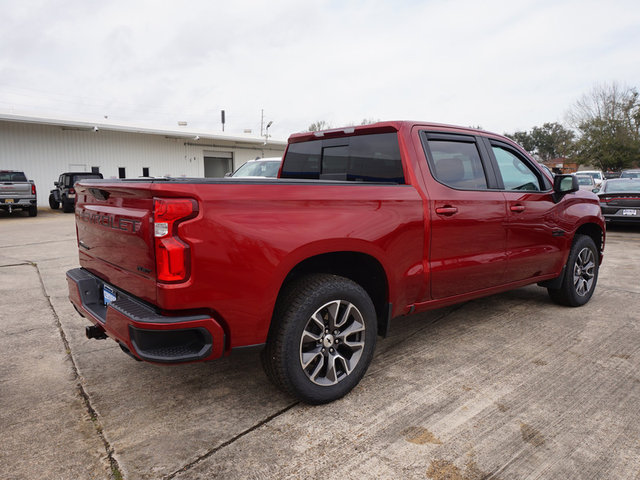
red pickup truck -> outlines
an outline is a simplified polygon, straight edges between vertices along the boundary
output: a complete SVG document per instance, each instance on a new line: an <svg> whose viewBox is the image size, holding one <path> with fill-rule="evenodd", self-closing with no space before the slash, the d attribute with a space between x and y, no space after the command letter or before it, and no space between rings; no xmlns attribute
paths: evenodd
<svg viewBox="0 0 640 480"><path fill-rule="evenodd" d="M76 218L80 267L67 272L69 296L79 313L93 322L87 329L88 338L112 338L133 358L156 363L176 363L213 360L242 347L263 345L262 360L268 377L284 390L309 403L326 403L345 395L359 382L371 361L377 335L385 335L392 319L536 283L547 288L553 301L578 307L588 302L594 291L605 244L605 228L598 201L591 192L579 191L576 178L570 175L548 176L523 149L505 137L473 129L418 122L382 122L373 125L291 135L277 179L199 179L83 180L77 185Z"/></svg>

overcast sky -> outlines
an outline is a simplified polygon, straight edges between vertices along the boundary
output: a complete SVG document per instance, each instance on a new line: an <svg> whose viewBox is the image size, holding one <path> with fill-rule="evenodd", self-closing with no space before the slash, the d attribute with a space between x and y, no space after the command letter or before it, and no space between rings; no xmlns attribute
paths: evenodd
<svg viewBox="0 0 640 480"><path fill-rule="evenodd" d="M178 121L188 121L189 129L221 132L220 109L226 110L226 133L239 133L249 128L259 135L261 109L275 139L286 139L291 132L304 130L314 121L325 120L335 127L371 120L411 119L476 126L500 133L527 129L545 122L564 121L566 109L597 84L615 82L632 87L640 88L640 4L639 0L435 1L404 0L382 1L271 0L267 2L235 0L230 1L92 0L49 1L0 0L3 16L0 32L0 113L175 128Z"/></svg>

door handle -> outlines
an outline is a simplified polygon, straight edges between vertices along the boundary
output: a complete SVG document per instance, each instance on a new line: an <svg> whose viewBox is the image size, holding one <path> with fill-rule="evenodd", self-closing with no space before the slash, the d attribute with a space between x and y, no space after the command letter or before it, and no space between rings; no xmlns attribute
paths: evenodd
<svg viewBox="0 0 640 480"><path fill-rule="evenodd" d="M525 210L525 206L521 205L512 205L509 209L513 212L519 213L524 211Z"/></svg>
<svg viewBox="0 0 640 480"><path fill-rule="evenodd" d="M455 207L450 206L446 206L444 207L437 207L435 210L436 214L448 216L455 214L459 210Z"/></svg>

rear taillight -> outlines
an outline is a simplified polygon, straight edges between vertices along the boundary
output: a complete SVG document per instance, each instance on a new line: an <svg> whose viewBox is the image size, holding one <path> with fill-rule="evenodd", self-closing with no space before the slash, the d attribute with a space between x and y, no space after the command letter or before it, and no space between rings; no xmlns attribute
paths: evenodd
<svg viewBox="0 0 640 480"><path fill-rule="evenodd" d="M32 195L36 195L36 188L35 184L31 184L31 193Z"/></svg>
<svg viewBox="0 0 640 480"><path fill-rule="evenodd" d="M71 194L75 194L75 189L73 188L69 188L69 189L68 193Z"/></svg>
<svg viewBox="0 0 640 480"><path fill-rule="evenodd" d="M185 281L190 273L190 260L189 245L178 236L178 227L179 223L197 215L198 207L196 200L180 198L154 198L154 232L157 280L163 282L178 282Z"/></svg>

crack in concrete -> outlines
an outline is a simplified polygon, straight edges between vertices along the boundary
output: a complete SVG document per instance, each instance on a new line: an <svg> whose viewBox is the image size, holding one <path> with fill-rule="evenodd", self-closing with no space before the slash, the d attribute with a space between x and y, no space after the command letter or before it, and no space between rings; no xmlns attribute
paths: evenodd
<svg viewBox="0 0 640 480"><path fill-rule="evenodd" d="M9 245L0 245L0 248L14 248L27 246L38 245L49 244L67 242L71 239L75 239L75 234L72 238L71 236L66 239L56 240L50 240L46 241L29 243L25 243Z"/></svg>
<svg viewBox="0 0 640 480"><path fill-rule="evenodd" d="M25 266L34 265L30 262L25 262L25 263L7 264L0 265L0 268L8 267Z"/></svg>
<svg viewBox="0 0 640 480"><path fill-rule="evenodd" d="M301 402L296 401L249 428L240 433L234 437L226 441L197 458L193 461L176 471L164 477L163 480L170 480L176 477L178 474L186 472L226 447L234 443L238 440L285 413L300 403Z"/></svg>
<svg viewBox="0 0 640 480"><path fill-rule="evenodd" d="M92 405L90 398L82 382L82 377L80 374L74 358L71 353L71 348L57 313L46 290L42 276L37 263L33 262L29 262L21 265L29 265L34 267L37 273L44 296L54 317L57 327L67 355L70 360L75 378L77 382L76 386L79 394L81 397L96 431L104 446L112 473L113 478L123 478L119 464L113 455L115 451L105 436L97 412Z"/></svg>
<svg viewBox="0 0 640 480"><path fill-rule="evenodd" d="M628 290L621 288L607 286L603 286L597 285L596 289L612 291L617 292L630 293L628 294L640 295L640 292L629 290Z"/></svg>

